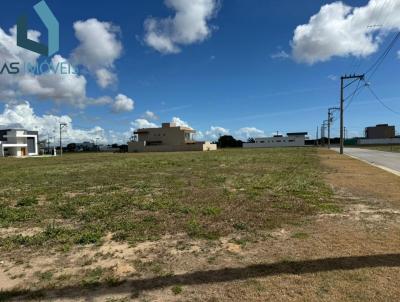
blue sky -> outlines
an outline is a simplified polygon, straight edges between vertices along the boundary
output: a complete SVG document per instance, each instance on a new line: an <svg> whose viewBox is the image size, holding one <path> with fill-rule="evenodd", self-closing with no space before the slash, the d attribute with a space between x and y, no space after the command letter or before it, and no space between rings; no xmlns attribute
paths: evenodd
<svg viewBox="0 0 400 302"><path fill-rule="evenodd" d="M71 128L84 133L98 127L107 135L111 129L120 138L126 138L138 119L146 119L149 123L158 124L176 117L202 132L204 139L209 139L225 130L236 136L270 134L274 132L307 131L314 137L317 126L326 118L328 107L339 105L339 75L365 71L382 52L400 26L398 5L394 10L381 7L373 1L344 1L342 7L364 7L366 11L351 12L358 20L354 28L361 23L365 29L344 38L359 45L337 47L342 36L331 33L344 26L346 31L354 31L351 27L341 23L338 15L338 25L326 23L321 13L320 22L310 23L310 18L320 12L322 5L332 5L333 1L285 0L280 1L258 0L195 0L206 6L213 5L210 15L194 12L187 29L178 28L179 24L174 24L174 15L182 10L190 15L190 7L181 4L182 0L170 0L169 8L164 0L140 1L79 1L74 0L64 1L46 0L60 22L60 56L69 60L80 43L73 25L77 21L85 22L90 19L111 24L110 30L121 47L121 51L113 56L106 69L118 78L111 84L101 88L94 73L103 66L92 64L85 76L86 83L85 92L87 97L93 99L108 97L113 100L95 105L82 101L78 107L70 100L56 99L33 93L0 99L0 122L3 113L3 124L11 121L10 113L5 117L3 111L7 108L11 111L22 102L28 101L36 119L48 114L55 117L68 116L72 122ZM394 124L400 129L399 116L378 103L365 88L354 100L346 113L346 124L350 134L361 135L365 127L380 123ZM400 45L396 44L371 81L371 86L388 107L400 112L400 101L397 71L400 66L398 55ZM46 31L31 7L39 1L7 1L2 1L0 28L6 33L14 25L21 12L27 12L30 19L29 28L43 33L40 41L46 41ZM153 33L176 48L168 49L146 39L151 31L145 24L146 20L153 20L158 28ZM117 113L110 109L119 94L134 102L134 109L128 108ZM294 33L295 29L302 24L310 24L315 36ZM340 14L340 7L327 6L328 12ZM319 44L309 43L321 34L324 41ZM367 25L381 24L380 29L368 30ZM146 110L153 112L159 119L145 115ZM162 21L169 17L173 24L165 25ZM82 57L78 63L89 65ZM338 125L334 124L333 131L337 133ZM363 14L369 16L366 21Z"/></svg>

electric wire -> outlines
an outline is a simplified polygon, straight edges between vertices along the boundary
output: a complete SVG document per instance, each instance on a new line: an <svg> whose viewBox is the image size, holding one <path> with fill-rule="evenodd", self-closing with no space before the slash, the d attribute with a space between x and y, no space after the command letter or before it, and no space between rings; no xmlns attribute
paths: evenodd
<svg viewBox="0 0 400 302"><path fill-rule="evenodd" d="M367 87L376 100L384 107L390 111L395 114L400 115L400 112L397 111L393 109L384 103L380 97L378 97L378 96L374 91L368 84Z"/></svg>

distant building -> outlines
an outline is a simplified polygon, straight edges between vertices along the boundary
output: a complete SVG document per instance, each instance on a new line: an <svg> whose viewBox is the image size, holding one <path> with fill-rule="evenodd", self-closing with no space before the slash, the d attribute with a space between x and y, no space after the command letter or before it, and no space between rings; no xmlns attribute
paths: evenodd
<svg viewBox="0 0 400 302"><path fill-rule="evenodd" d="M137 130L134 134L138 137L137 141L131 142L128 143L128 152L163 152L186 151L212 151L217 149L216 145L209 142L197 142L193 140L193 135L197 132L190 128L178 126L173 123L163 123L161 128L146 128Z"/></svg>
<svg viewBox="0 0 400 302"><path fill-rule="evenodd" d="M38 147L38 131L29 131L22 129L6 129L4 130L0 130L0 156L13 156L17 157L32 156L36 156L39 154Z"/></svg>
<svg viewBox="0 0 400 302"><path fill-rule="evenodd" d="M300 132L296 133L287 133L287 136L277 135L273 137L255 138L255 143L244 143L243 146L245 148L263 148L286 147L301 147L305 146L305 143L307 132Z"/></svg>
<svg viewBox="0 0 400 302"><path fill-rule="evenodd" d="M373 127L367 127L365 130L365 138L368 139L390 139L395 137L395 126L390 126L387 124L380 124Z"/></svg>

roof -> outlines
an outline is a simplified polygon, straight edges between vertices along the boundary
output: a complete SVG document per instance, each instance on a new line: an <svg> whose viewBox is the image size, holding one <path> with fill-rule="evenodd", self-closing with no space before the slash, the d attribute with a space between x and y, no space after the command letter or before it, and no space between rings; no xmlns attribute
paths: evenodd
<svg viewBox="0 0 400 302"><path fill-rule="evenodd" d="M389 126L389 124L378 124L375 126L371 126L367 127L367 129L370 128L387 127L396 127L394 126Z"/></svg>
<svg viewBox="0 0 400 302"><path fill-rule="evenodd" d="M0 131L27 131L26 129L20 128L6 128L8 129L2 128L4 129L0 129Z"/></svg>
<svg viewBox="0 0 400 302"><path fill-rule="evenodd" d="M308 135L308 132L295 132L291 133L287 133L287 136L303 136Z"/></svg>
<svg viewBox="0 0 400 302"><path fill-rule="evenodd" d="M192 133L196 133L196 130L193 129L189 127L179 126L174 123L162 123L162 127L152 128L142 128L138 129L133 133L136 134L145 134L150 132L150 131L163 129L178 128L178 129L183 131Z"/></svg>

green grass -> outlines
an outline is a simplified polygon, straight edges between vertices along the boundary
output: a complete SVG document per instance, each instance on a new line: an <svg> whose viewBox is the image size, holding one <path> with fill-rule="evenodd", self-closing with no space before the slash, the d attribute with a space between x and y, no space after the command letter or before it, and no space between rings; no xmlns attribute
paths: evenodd
<svg viewBox="0 0 400 302"><path fill-rule="evenodd" d="M0 228L11 227L25 229L38 227L44 230L33 236L15 235L0 239L0 248L13 249L23 246L38 248L58 247L62 250L68 250L74 245L101 244L105 235L111 233L113 240L134 243L146 240L155 240L164 235L184 232L193 237L213 240L233 232L254 233L259 230L272 229L287 223L296 223L306 216L321 212L336 212L341 209L332 201L332 191L323 183L322 172L315 148L300 148L299 149L231 150L203 153L114 154L73 154L55 158L35 158L22 160L10 158L0 160Z"/></svg>
<svg viewBox="0 0 400 302"><path fill-rule="evenodd" d="M301 232L299 232L294 234L293 233L292 238L299 239L307 239L309 238L309 234Z"/></svg>
<svg viewBox="0 0 400 302"><path fill-rule="evenodd" d="M172 287L171 291L175 294L173 295L178 295L182 293L183 291L183 290L182 286L177 285L177 286Z"/></svg>

